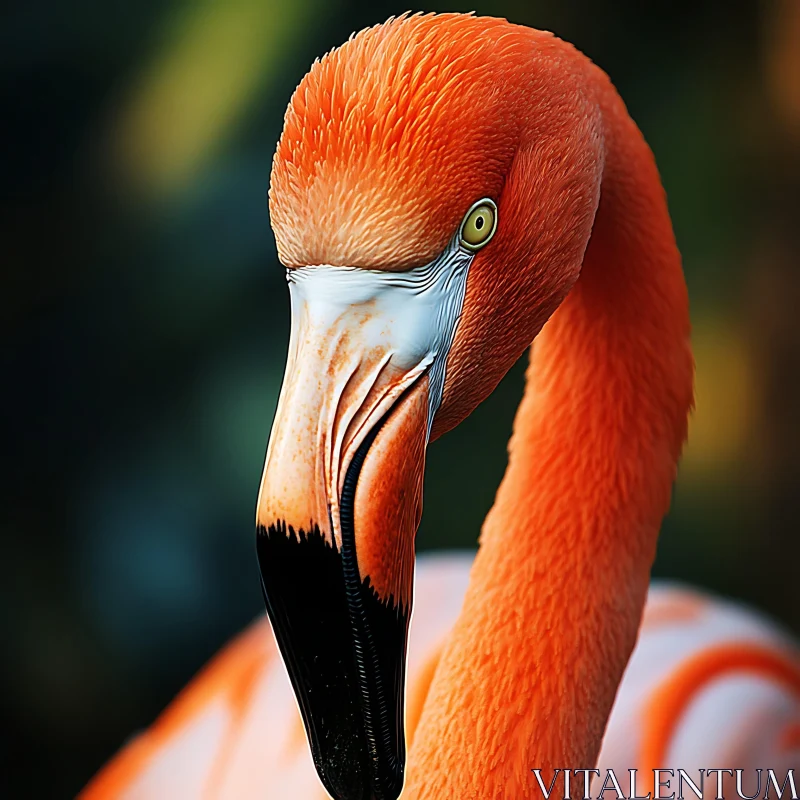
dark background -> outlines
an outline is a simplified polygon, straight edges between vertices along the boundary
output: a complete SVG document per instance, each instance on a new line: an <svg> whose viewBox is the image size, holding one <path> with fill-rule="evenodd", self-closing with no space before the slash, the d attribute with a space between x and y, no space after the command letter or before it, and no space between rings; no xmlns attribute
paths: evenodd
<svg viewBox="0 0 800 800"><path fill-rule="evenodd" d="M0 217L3 467L0 513L3 619L2 700L6 731L0 770L10 798L70 798L135 729L146 726L208 657L263 609L254 552L254 506L265 448L280 383L288 334L287 292L269 226L266 196L271 159L289 95L315 56L406 6L348 0L227 0L223 2L40 0L5 9L0 20L0 128L3 205ZM698 403L671 513L663 529L655 574L693 582L757 605L798 632L800 425L800 2L783 2L490 0L474 4L480 12L551 30L574 43L610 73L655 151L667 189L692 299ZM473 546L503 469L512 416L522 390L521 364L466 424L431 447L420 548ZM431 3L430 10L466 10L454 3Z"/></svg>

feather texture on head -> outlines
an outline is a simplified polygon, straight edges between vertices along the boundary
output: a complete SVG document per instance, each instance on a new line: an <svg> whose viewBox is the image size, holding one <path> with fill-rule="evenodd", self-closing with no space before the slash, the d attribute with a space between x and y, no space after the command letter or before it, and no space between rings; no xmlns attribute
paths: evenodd
<svg viewBox="0 0 800 800"><path fill-rule="evenodd" d="M499 90L509 82L502 78L530 57L531 39L513 34L505 21L483 19L467 15L414 15L401 17L359 33L315 63L296 89L286 113L284 128L273 163L269 207L281 261L288 266L326 264L397 270L425 264L443 250L471 203L483 196L497 197L518 143L517 93ZM486 35L492 23L503 29L500 35Z"/></svg>

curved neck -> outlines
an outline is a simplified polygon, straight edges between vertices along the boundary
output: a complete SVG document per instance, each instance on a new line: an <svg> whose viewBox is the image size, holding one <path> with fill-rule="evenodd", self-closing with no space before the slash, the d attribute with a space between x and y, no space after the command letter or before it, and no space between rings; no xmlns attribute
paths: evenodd
<svg viewBox="0 0 800 800"><path fill-rule="evenodd" d="M690 351L687 293L664 195L650 151L606 76L594 69L593 83L604 120L605 158L601 198L579 281L537 338L533 348L525 395L516 417L508 468L484 527L463 610L443 653L412 747L406 797L542 797L530 769L591 768L595 763L616 690L635 642L662 517L667 510L692 398L693 362Z"/></svg>

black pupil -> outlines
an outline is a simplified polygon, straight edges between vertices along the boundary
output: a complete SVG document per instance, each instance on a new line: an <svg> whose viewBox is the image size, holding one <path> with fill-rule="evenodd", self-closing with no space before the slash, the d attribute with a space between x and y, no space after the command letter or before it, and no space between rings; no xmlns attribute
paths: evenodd
<svg viewBox="0 0 800 800"><path fill-rule="evenodd" d="M484 224L484 220L483 216L478 216L475 222L475 225L477 230L481 230L483 228Z"/></svg>

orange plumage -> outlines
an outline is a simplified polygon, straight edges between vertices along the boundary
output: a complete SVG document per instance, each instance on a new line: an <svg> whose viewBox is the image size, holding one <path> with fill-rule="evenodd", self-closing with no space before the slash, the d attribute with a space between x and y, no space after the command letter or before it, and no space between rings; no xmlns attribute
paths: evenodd
<svg viewBox="0 0 800 800"><path fill-rule="evenodd" d="M463 213L464 198L497 195L515 148L515 97L496 89L513 69L526 61L531 44L525 37L511 35L505 22L460 15L424 16L405 16L362 32L315 63L296 89L286 113L283 132L274 158L270 190L270 212L281 262L289 266L328 264L398 270L425 263L442 249Z"/></svg>
<svg viewBox="0 0 800 800"><path fill-rule="evenodd" d="M606 75L575 49L550 35L497 20L461 15L413 15L362 32L314 64L291 99L273 166L269 205L279 254L287 266L359 267L397 273L427 264L445 249L468 206L481 197L496 199L499 217L496 236L470 263L462 310L447 357L443 397L433 419L433 438L455 426L486 396L534 338L526 392L515 421L508 466L471 567L441 563L420 570L411 639L406 734L409 750L404 799L539 797L530 769L585 768L599 761L625 770L667 756L668 744L681 741L677 724L703 683L684 677L726 651L734 664L773 664L761 677L789 676L779 703L782 747L796 747L798 652L779 634L724 606L679 591L666 603L656 589L644 609L659 527L668 507L694 393L688 299L677 247L653 156ZM322 796L306 754L290 749L298 730L296 708L286 704L288 685L261 624L178 703L181 737L198 730L205 711L222 703L202 742L213 758L196 764L179 748L169 716L96 778L83 797L162 796L142 789L170 771L211 797ZM428 389L408 391L367 455L354 504L359 577L371 576L379 602L407 604L410 579L406 570L419 508ZM278 415L302 421L279 441L287 454L298 429L330 456L320 418L347 401L351 377L321 376L314 407L285 402ZM266 520L288 495L307 496L273 466L262 487ZM341 476L327 510L337 535L326 540L333 550L346 548L345 522L338 522ZM296 455L292 475L320 473L319 453ZM672 679L652 656L672 641ZM349 353L357 334L351 331L330 343ZM321 494L299 515L325 515ZM365 793L383 778L355 772ZM723 730L733 718L730 707L714 707ZM384 517L390 520L391 537L374 535ZM169 737L177 755L159 762ZM269 699L286 713L270 719ZM654 730L642 721L650 711Z"/></svg>

